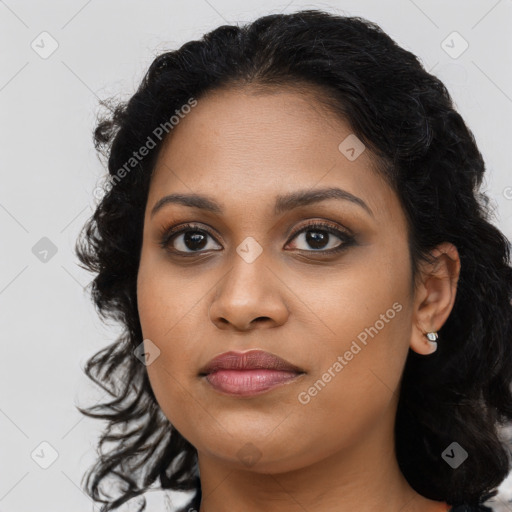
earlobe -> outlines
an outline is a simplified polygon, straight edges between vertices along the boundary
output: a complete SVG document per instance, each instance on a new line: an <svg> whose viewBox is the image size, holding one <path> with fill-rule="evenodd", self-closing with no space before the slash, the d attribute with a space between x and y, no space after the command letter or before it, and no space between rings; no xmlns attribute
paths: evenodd
<svg viewBox="0 0 512 512"><path fill-rule="evenodd" d="M424 355L428 355L434 353L437 349L438 344L437 343L438 335L437 331L431 331L423 333L424 332L418 331L413 325L413 335L412 333L410 348L419 354Z"/></svg>
<svg viewBox="0 0 512 512"><path fill-rule="evenodd" d="M433 331L431 332L425 333L426 336L428 341L428 345L429 345L431 349L431 353L435 352L437 349L437 343L438 335L437 331Z"/></svg>
<svg viewBox="0 0 512 512"><path fill-rule="evenodd" d="M438 332L444 324L452 311L455 300L460 270L460 260L458 252L455 246L447 241L436 247L431 253L434 259L431 263L423 264L420 270L421 278L415 292L412 328L410 344L411 349L419 354L426 355L436 352L437 346ZM442 338L438 341L443 342Z"/></svg>

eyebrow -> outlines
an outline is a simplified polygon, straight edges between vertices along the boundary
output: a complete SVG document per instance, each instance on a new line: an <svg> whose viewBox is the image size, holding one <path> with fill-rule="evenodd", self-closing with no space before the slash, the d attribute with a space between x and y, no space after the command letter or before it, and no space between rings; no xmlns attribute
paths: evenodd
<svg viewBox="0 0 512 512"><path fill-rule="evenodd" d="M370 216L375 217L369 206L360 198L343 189L334 187L330 188L300 190L288 194L277 196L274 209L274 214L278 215L286 211L316 203L330 199L335 199L349 201L363 208ZM224 209L212 198L208 196L199 194L170 194L159 199L152 209L150 216L152 217L163 207L168 204L180 204L184 206L197 208L217 214L222 214Z"/></svg>

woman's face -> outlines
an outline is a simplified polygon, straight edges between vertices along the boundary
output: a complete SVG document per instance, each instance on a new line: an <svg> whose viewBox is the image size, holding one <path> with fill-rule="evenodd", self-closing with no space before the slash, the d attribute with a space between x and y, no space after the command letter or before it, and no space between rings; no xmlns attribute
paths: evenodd
<svg viewBox="0 0 512 512"><path fill-rule="evenodd" d="M362 148L349 126L321 108L311 97L284 89L277 93L224 90L206 96L175 126L159 156L148 195L138 282L138 307L148 360L147 370L157 401L172 424L197 448L200 457L230 466L270 473L296 469L350 449L368 450L385 440L391 442L399 383L414 328L414 313L405 217L396 195L371 168L370 152ZM200 371L213 357L228 351L244 352L255 348L277 355L303 371L281 384L252 394L230 394L213 387ZM160 199L171 194L206 197L216 206L208 209L188 201L166 201L152 216L152 210ZM183 228L185 223L193 226L167 240L167 247L161 247L164 228ZM339 189L343 191L321 198L326 189ZM315 200L299 200L322 190ZM315 223L325 224L329 227L307 227Z"/></svg>

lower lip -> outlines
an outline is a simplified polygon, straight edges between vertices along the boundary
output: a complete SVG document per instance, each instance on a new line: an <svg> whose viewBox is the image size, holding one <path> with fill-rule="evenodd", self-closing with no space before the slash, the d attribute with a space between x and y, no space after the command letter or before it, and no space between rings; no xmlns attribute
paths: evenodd
<svg viewBox="0 0 512 512"><path fill-rule="evenodd" d="M301 373L286 371L279 371L267 369L254 369L252 370L219 370L207 375L206 379L213 388L223 393L240 396L247 396L259 394L291 381L302 375Z"/></svg>

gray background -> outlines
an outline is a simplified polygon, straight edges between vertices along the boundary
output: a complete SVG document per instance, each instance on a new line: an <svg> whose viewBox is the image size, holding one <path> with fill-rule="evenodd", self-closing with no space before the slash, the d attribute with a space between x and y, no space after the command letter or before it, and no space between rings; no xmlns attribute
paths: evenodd
<svg viewBox="0 0 512 512"><path fill-rule="evenodd" d="M81 477L95 458L94 448L102 422L82 417L73 405L88 405L102 397L80 370L88 357L115 339L120 328L101 324L84 288L93 277L78 267L72 250L79 231L97 202L92 193L104 171L94 152L91 135L100 100L116 95L120 100L131 96L153 58L164 49L172 49L224 23L243 23L265 14L318 8L343 14L359 15L376 22L400 44L420 57L425 67L443 80L475 137L489 169L484 187L495 205L496 224L512 239L512 176L510 159L512 103L511 0L447 1L405 0L359 0L309 3L254 0L121 1L117 0L30 1L0 0L0 110L1 114L0 153L2 184L0 191L1 256L0 277L0 309L5 348L0 363L1 386L0 409L0 512L37 511L61 512L93 510L93 504L80 488ZM148 499L148 511L165 510L165 493L154 492ZM512 510L505 502L512 497L512 484L502 486L497 510ZM469 47L457 56L466 40ZM52 464L52 449L59 455ZM52 43L59 47L49 56ZM457 31L462 40L450 34Z"/></svg>

